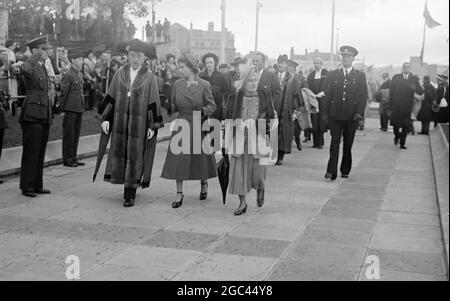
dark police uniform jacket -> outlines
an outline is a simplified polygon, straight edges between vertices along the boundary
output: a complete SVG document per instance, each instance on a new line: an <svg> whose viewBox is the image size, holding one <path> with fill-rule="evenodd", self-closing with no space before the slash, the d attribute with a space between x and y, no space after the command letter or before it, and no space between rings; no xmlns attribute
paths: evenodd
<svg viewBox="0 0 450 301"><path fill-rule="evenodd" d="M53 115L51 102L49 98L49 78L44 64L39 63L38 56L33 55L22 65L19 68L23 75L27 92L27 96L22 106L22 110L19 119L21 123L26 122L46 124L49 125L52 121Z"/></svg>
<svg viewBox="0 0 450 301"><path fill-rule="evenodd" d="M355 119L355 115L358 114L364 117L368 96L368 90L366 78L364 73L353 68L345 81L344 69L342 68L331 72L328 77L328 83L324 100L324 118L328 120L351 121Z"/></svg>
<svg viewBox="0 0 450 301"><path fill-rule="evenodd" d="M81 73L72 68L63 76L61 82L61 89L62 91L60 100L64 112L84 113L85 101L83 94L83 77Z"/></svg>

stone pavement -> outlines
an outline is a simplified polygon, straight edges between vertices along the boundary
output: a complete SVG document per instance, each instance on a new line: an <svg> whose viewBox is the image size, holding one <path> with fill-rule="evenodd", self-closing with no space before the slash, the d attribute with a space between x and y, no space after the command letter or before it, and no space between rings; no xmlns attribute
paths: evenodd
<svg viewBox="0 0 450 301"><path fill-rule="evenodd" d="M377 132L378 120L368 120L368 129L358 133L354 150L354 168L350 179L331 182L323 180L328 152L315 150L306 145L303 152L294 152L282 167L270 167L268 174L267 203L262 209L257 208L255 191L249 197L249 213L241 217L232 216L239 203L235 196L229 196L227 206L222 206L219 182L215 179L210 182L209 200L202 202L198 200L200 183L185 183L185 204L180 210L172 210L171 203L176 191L175 183L160 178L168 143L159 143L152 186L149 190L138 191L137 206L131 209L122 208L122 187L102 182L92 183L94 159L88 160L86 167L73 170L58 165L45 170L45 186L53 191L52 195L39 197L32 200L24 198L19 194L17 176L0 187L0 280L65 280L66 256L77 255L81 263L81 280L366 280L367 257L373 255L379 258L382 280L447 280L428 137L422 136L409 137L409 151L401 151L393 145L393 134Z"/></svg>

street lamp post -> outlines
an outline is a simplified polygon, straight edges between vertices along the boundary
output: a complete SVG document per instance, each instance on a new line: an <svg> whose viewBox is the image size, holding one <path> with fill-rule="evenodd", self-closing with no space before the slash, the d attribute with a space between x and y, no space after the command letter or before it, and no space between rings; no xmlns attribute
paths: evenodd
<svg viewBox="0 0 450 301"><path fill-rule="evenodd" d="M330 60L330 64L331 70L333 69L334 61L334 39L335 21L335 0L332 0L332 22L331 27L332 25L331 38L331 52L330 50L331 55Z"/></svg>
<svg viewBox="0 0 450 301"><path fill-rule="evenodd" d="M222 63L226 63L227 62L226 53L226 0L222 0L221 8L222 14L222 23L221 42L221 61Z"/></svg>
<svg viewBox="0 0 450 301"><path fill-rule="evenodd" d="M259 22L259 15L260 9L263 5L260 2L260 0L257 0L256 17L256 26L255 43L255 52L258 51L258 40Z"/></svg>

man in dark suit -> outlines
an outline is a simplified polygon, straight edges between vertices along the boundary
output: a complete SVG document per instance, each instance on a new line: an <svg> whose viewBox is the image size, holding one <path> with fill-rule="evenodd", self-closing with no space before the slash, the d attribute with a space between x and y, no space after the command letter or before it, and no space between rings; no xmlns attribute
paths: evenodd
<svg viewBox="0 0 450 301"><path fill-rule="evenodd" d="M48 57L48 45L45 37L39 37L27 43L33 55L25 62L20 62L12 65L16 72L22 72L27 90L27 97L22 106L22 110L19 119L22 127L23 135L23 152L21 165L20 188L25 196L33 198L38 194L50 194L51 192L43 189L43 168L50 127L53 118L52 107L49 97L49 78L45 66L45 61Z"/></svg>
<svg viewBox="0 0 450 301"><path fill-rule="evenodd" d="M229 82L225 75L218 71L217 68L219 62L219 58L213 53L209 53L202 57L202 63L206 66L206 70L198 75L199 77L207 81L211 84L212 92L217 109L211 118L221 121L224 119L225 102L230 92Z"/></svg>
<svg viewBox="0 0 450 301"><path fill-rule="evenodd" d="M63 162L66 167L73 167L84 166L85 164L77 159L77 149L80 136L82 120L82 116L85 106L85 100L83 94L83 76L81 72L83 65L83 59L82 55L76 55L72 54L68 56L71 61L71 66L69 70L62 79L61 84L61 104L64 113L63 128Z"/></svg>
<svg viewBox="0 0 450 301"><path fill-rule="evenodd" d="M403 72L394 76L391 82L390 91L390 104L389 106L392 111L391 116L391 123L394 128L394 132L395 136L394 143L396 145L400 144L401 149L407 150L406 143L407 135L411 128L412 124L411 117L414 101L414 93L421 95L423 95L424 91L418 80L410 71L411 67L410 63L403 63Z"/></svg>
<svg viewBox="0 0 450 301"><path fill-rule="evenodd" d="M326 130L325 126L322 122L322 118L324 106L323 102L327 85L328 71L323 68L323 60L320 58L316 58L314 61L314 66L315 70L308 75L307 81L309 89L314 93L319 104L319 114L311 114L311 118L313 126L312 132L313 134L313 148L322 149L325 144L324 139L324 134Z"/></svg>
<svg viewBox="0 0 450 301"><path fill-rule="evenodd" d="M278 138L278 160L276 165L282 165L285 154L290 154L292 151L293 127L292 117L295 110L299 110L302 102L302 98L299 79L295 73L291 73L288 69L289 60L287 54L283 55L280 55L277 61L278 65L278 70L276 74L282 88L282 92L281 105L278 116L279 117ZM297 144L298 150L301 151L301 144Z"/></svg>
<svg viewBox="0 0 450 301"><path fill-rule="evenodd" d="M340 144L343 137L343 157L340 170L343 178L348 178L352 167L352 148L359 120L363 119L368 97L368 91L366 77L364 73L353 68L352 64L358 52L354 47L348 46L343 46L340 50L343 68L337 69L329 74L327 89L325 93L324 104L324 111L322 116L324 124L328 124L328 128L330 128L332 137L330 151L330 157L325 179L337 180Z"/></svg>

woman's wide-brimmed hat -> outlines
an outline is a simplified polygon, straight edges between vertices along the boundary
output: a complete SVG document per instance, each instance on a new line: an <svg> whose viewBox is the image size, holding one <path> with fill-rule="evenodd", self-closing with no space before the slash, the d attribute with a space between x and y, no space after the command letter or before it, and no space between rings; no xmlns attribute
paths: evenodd
<svg viewBox="0 0 450 301"><path fill-rule="evenodd" d="M126 53L132 51L144 53L145 56L149 59L155 59L157 58L157 54L155 46L152 44L148 44L137 39L134 39L134 40L121 43L120 42L117 46L117 51L122 53Z"/></svg>

